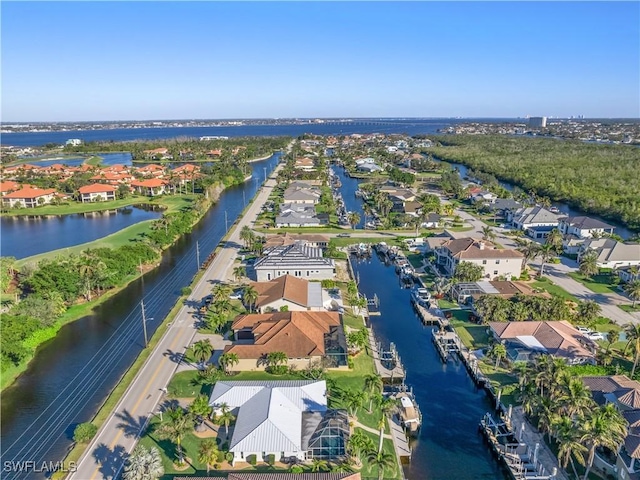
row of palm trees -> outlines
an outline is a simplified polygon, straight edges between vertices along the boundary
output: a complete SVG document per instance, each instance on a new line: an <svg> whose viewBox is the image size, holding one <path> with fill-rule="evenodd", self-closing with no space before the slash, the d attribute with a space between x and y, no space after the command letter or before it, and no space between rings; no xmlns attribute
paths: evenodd
<svg viewBox="0 0 640 480"><path fill-rule="evenodd" d="M546 355L541 357L532 365L520 364L519 369L520 394L523 410L535 419L540 430L548 435L550 442L553 438L558 446L558 456L562 467L566 469L570 461L575 472L574 459L587 468L583 479L587 479L595 457L596 449L604 447L616 453L624 441L627 434L627 422L614 405L610 403L599 407L593 399L590 391L581 379L572 375L564 361Z"/></svg>

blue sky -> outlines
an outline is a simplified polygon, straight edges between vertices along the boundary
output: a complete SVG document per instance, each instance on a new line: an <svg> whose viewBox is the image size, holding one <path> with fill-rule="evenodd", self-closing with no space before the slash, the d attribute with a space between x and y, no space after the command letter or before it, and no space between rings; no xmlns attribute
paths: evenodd
<svg viewBox="0 0 640 480"><path fill-rule="evenodd" d="M530 115L604 117L640 117L640 2L236 2L1 2L2 122L212 118L315 117L513 117Z"/></svg>

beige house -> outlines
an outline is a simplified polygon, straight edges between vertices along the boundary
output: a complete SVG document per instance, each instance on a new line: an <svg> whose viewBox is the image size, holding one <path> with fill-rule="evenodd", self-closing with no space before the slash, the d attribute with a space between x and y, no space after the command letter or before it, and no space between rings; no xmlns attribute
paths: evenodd
<svg viewBox="0 0 640 480"><path fill-rule="evenodd" d="M322 288L320 282L310 282L304 279L289 275L285 275L268 282L251 282L251 286L258 292L258 298L255 307L260 313L272 311L278 311L283 308L289 311L323 311L322 292Z"/></svg>
<svg viewBox="0 0 640 480"><path fill-rule="evenodd" d="M168 192L167 191L168 182L164 180L156 178L151 179L131 182L131 186L134 190L143 195L150 196L156 196L161 195Z"/></svg>
<svg viewBox="0 0 640 480"><path fill-rule="evenodd" d="M599 268L610 268L614 269L623 267L640 265L640 244L635 243L622 243L610 238L601 238L595 239L591 238L586 240L580 247L578 254L578 262L581 258L588 250L594 250L597 255L597 264Z"/></svg>
<svg viewBox="0 0 640 480"><path fill-rule="evenodd" d="M326 235L316 234L292 234L288 232L283 233L285 234L267 235L264 247L265 249L267 248L279 246L286 246L298 243L312 247L326 249L330 241L330 237Z"/></svg>
<svg viewBox="0 0 640 480"><path fill-rule="evenodd" d="M483 277L487 279L495 279L501 277L509 280L519 278L522 272L523 262L523 256L520 252L510 249L497 249L491 242L468 238L446 240L435 248L437 264L442 266L449 275L453 276L458 263L464 261L479 265L483 268Z"/></svg>
<svg viewBox="0 0 640 480"><path fill-rule="evenodd" d="M117 188L111 185L97 184L87 185L79 188L80 198L83 203L101 201L115 200Z"/></svg>
<svg viewBox="0 0 640 480"><path fill-rule="evenodd" d="M232 325L235 341L233 345L225 347L224 353L236 353L240 362L232 368L238 371L248 371L263 370L267 367L266 360L267 355L272 352L284 352L288 357L287 365L303 370L310 365L319 362L327 353L327 346L337 359L338 365L346 364L346 344L339 314L335 312L290 311L260 314L248 314L237 316Z"/></svg>

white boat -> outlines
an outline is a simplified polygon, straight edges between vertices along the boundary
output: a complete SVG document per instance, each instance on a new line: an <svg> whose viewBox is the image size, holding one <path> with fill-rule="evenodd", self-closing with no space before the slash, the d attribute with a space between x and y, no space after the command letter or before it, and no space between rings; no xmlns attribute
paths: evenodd
<svg viewBox="0 0 640 480"><path fill-rule="evenodd" d="M406 429L407 433L411 435L417 435L418 432L421 425L421 413L413 395L410 391L405 391L397 394L395 398L399 400L398 411L402 426Z"/></svg>

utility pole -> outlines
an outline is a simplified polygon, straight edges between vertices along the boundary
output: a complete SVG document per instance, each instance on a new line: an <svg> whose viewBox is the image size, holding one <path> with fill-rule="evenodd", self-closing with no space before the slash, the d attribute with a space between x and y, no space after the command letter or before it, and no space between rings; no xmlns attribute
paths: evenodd
<svg viewBox="0 0 640 480"><path fill-rule="evenodd" d="M244 188L242 193L243 195L243 207L246 207L246 200L245 195L245 191Z"/></svg>
<svg viewBox="0 0 640 480"><path fill-rule="evenodd" d="M146 318L144 304L143 300L141 301L142 321L144 336L144 340L145 342L144 347L147 348L148 344L147 332L146 325Z"/></svg>
<svg viewBox="0 0 640 480"><path fill-rule="evenodd" d="M197 241L196 244L196 255L197 269L200 269L200 260L199 245L199 241Z"/></svg>

